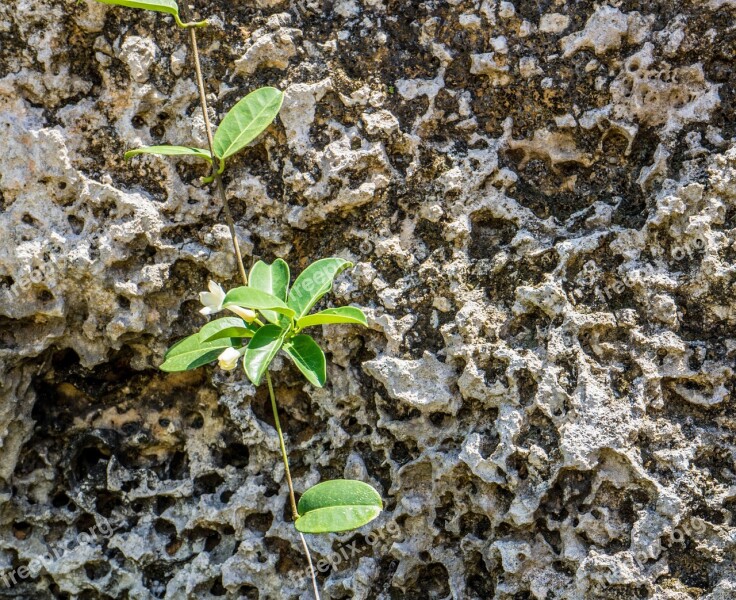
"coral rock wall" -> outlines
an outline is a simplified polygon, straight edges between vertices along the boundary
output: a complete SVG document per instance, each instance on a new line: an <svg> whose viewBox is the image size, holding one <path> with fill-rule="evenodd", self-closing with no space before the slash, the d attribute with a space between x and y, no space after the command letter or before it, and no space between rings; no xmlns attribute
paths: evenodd
<svg viewBox="0 0 736 600"><path fill-rule="evenodd" d="M280 120L230 166L226 184L247 261L285 257L298 272L313 259L337 254L357 264L337 281L334 303L365 306L371 327L333 326L317 332L331 359L327 389L311 389L287 361L277 361L275 374L298 492L325 478L357 477L379 488L387 504L383 517L356 533L310 538L325 599L736 599L736 406L734 396L736 260L736 3L732 0L578 0L196 0L194 10L214 22L199 34L213 113L220 115L255 86L276 85L287 92ZM150 157L123 162L123 150L156 143L205 144L186 36L165 16L75 0L5 0L0 12L0 597L47 599L309 598L303 555L289 519L286 488L267 398L238 372L164 374L156 369L167 346L203 323L196 295L211 278L231 287L238 282L220 206L198 181L204 170L193 162Z"/></svg>

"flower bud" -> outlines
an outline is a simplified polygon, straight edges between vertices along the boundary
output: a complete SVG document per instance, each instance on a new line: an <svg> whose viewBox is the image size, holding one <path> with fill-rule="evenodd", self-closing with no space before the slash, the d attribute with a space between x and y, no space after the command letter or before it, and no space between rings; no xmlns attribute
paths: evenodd
<svg viewBox="0 0 736 600"><path fill-rule="evenodd" d="M234 313L243 319L246 323L250 323L255 320L257 314L253 310L237 306L228 306L227 308Z"/></svg>
<svg viewBox="0 0 736 600"><path fill-rule="evenodd" d="M227 348L219 355L218 359L220 368L227 371L234 370L237 366L238 362L240 358L240 353L237 349L233 348Z"/></svg>

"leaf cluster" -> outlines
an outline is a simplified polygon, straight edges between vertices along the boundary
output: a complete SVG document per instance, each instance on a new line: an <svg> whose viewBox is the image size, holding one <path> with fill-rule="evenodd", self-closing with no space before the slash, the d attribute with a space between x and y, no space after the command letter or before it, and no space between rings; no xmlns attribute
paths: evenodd
<svg viewBox="0 0 736 600"><path fill-rule="evenodd" d="M323 351L310 335L303 333L304 329L317 325L342 323L367 324L365 315L359 308L347 306L309 313L317 302L332 289L334 277L353 264L340 258L328 258L317 261L305 269L290 287L290 272L287 263L278 258L271 265L259 260L251 269L247 285L230 290L223 298L221 308L234 310L238 313L251 310L254 318L249 322L240 317L224 317L211 321L195 333L170 348L160 368L165 371L180 371L193 369L217 359L223 351L232 348L242 355L245 373L254 385L259 385L277 353L282 349L311 384L322 388L326 380L326 359ZM366 524L376 518L382 510L382 500L377 491L369 485L359 481L339 479L320 483L306 491L299 501L295 526L301 533L322 533L348 531Z"/></svg>
<svg viewBox="0 0 736 600"><path fill-rule="evenodd" d="M224 172L226 160L242 149L262 133L274 120L280 111L284 97L284 93L274 87L263 87L252 92L235 104L222 120L213 138L215 158L218 162L218 174ZM162 145L143 147L126 152L125 160L141 154L149 154L173 156L190 156L204 160L211 165L214 160L209 150L193 147ZM205 182L212 181L212 177L204 178Z"/></svg>
<svg viewBox="0 0 736 600"><path fill-rule="evenodd" d="M227 348L234 348L242 354L245 373L254 385L259 385L267 369L279 351L283 350L310 383L321 388L326 383L326 359L323 351L311 336L302 332L307 328L318 325L342 323L367 324L365 316L359 308L349 306L324 310L309 314L315 304L332 289L334 277L353 264L340 258L328 258L317 261L305 269L290 287L290 267L280 258L270 264L258 260L251 269L247 285L230 290L224 297L222 308L248 309L261 315L250 322L238 317L223 317L210 322L198 332L184 339L170 348L160 368L165 371L181 371L193 369L213 361Z"/></svg>

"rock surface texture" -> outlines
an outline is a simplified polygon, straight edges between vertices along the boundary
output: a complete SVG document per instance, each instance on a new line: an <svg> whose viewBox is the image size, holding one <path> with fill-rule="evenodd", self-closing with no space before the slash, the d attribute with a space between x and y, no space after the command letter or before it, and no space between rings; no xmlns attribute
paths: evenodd
<svg viewBox="0 0 736 600"><path fill-rule="evenodd" d="M291 364L277 360L275 374L298 492L326 478L355 477L375 485L386 501L384 516L359 532L310 538L324 599L656 599L736 599L736 335L736 3L732 0L534 0L197 0L194 9L214 22L199 34L213 113L221 115L246 92L265 84L286 90L281 119L231 165L226 182L246 260L284 258L299 271L314 259L334 255L355 261L355 268L339 277L332 303L365 306L371 327L333 326L317 332L329 353L329 385L322 391L306 385ZM159 143L205 145L187 38L167 16L74 0L7 0L0 5L0 573L0 598L65 599L310 598L299 541L293 529L266 390L249 386L242 371L165 374L156 369L167 346L204 323L197 296L211 278L231 288L238 279L220 209L195 162L152 157L123 162L124 149Z"/></svg>

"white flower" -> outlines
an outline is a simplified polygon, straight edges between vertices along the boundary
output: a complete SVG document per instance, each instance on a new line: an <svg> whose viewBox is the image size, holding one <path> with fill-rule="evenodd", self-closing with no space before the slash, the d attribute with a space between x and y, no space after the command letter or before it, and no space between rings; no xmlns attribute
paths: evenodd
<svg viewBox="0 0 736 600"><path fill-rule="evenodd" d="M228 309L243 319L246 323L250 323L255 320L256 314L253 310L237 306L229 306Z"/></svg>
<svg viewBox="0 0 736 600"><path fill-rule="evenodd" d="M205 306L199 312L204 315L207 316L220 312L223 308L223 304L226 294L222 287L213 281L209 281L208 287L210 292L200 292L200 302ZM229 306L228 309L243 319L247 324L252 322L256 319L256 314L253 310L237 306Z"/></svg>
<svg viewBox="0 0 736 600"><path fill-rule="evenodd" d="M200 302L205 306L199 312L204 315L209 315L214 314L222 310L222 306L226 293L220 285L210 280L208 286L210 292L202 292L199 294L200 298Z"/></svg>
<svg viewBox="0 0 736 600"><path fill-rule="evenodd" d="M232 370L236 368L240 357L240 352L236 349L231 347L226 349L218 356L219 366L224 370Z"/></svg>

